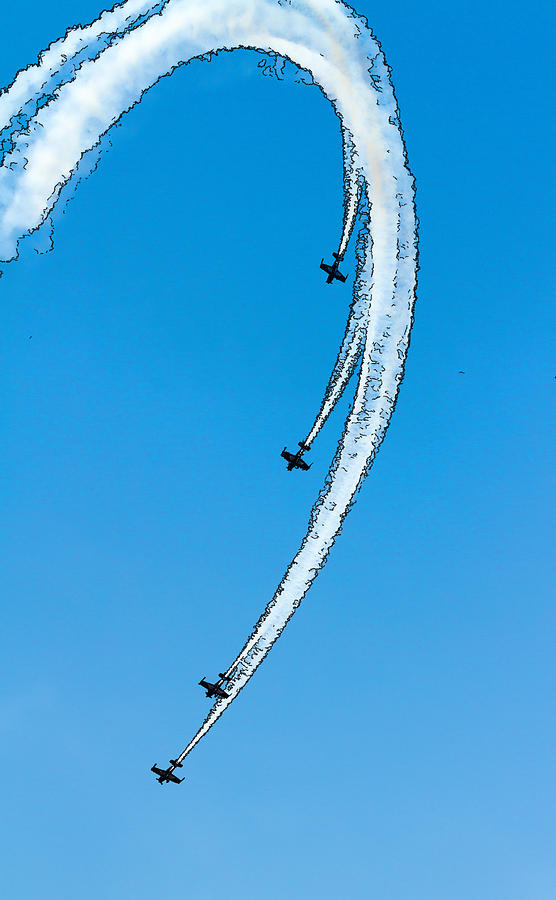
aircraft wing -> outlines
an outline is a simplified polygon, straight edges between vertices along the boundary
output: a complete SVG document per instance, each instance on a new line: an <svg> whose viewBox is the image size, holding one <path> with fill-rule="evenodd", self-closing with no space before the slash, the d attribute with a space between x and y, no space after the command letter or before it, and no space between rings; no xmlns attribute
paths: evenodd
<svg viewBox="0 0 556 900"><path fill-rule="evenodd" d="M305 462L301 459L299 459L296 464L296 466L303 470L307 471L310 467L310 465Z"/></svg>
<svg viewBox="0 0 556 900"><path fill-rule="evenodd" d="M335 277L341 281L344 282L346 281L347 276L344 275L337 270L335 274Z"/></svg>
<svg viewBox="0 0 556 900"><path fill-rule="evenodd" d="M218 697L225 699L229 697L230 695L222 689L220 688L216 688L215 691Z"/></svg>
<svg viewBox="0 0 556 900"><path fill-rule="evenodd" d="M171 782L179 784L180 783L184 780L179 778L172 773L167 773L167 777Z"/></svg>
<svg viewBox="0 0 556 900"><path fill-rule="evenodd" d="M289 462L292 462L294 458L292 454L290 453L285 449L281 452L282 459L283 458Z"/></svg>

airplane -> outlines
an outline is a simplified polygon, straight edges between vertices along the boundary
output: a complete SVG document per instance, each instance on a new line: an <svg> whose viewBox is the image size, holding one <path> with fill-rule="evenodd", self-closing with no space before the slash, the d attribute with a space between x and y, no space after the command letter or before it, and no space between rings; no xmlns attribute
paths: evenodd
<svg viewBox="0 0 556 900"><path fill-rule="evenodd" d="M184 778L179 778L173 774L173 770L178 767L182 768L182 764L176 760L172 759L170 761L170 766L165 770L158 768L156 763L151 767L151 771L158 776L156 780L161 784L173 782L174 783L179 784L185 780Z"/></svg>
<svg viewBox="0 0 556 900"><path fill-rule="evenodd" d="M344 282L346 281L346 276L339 271L339 265L341 261L341 256L337 253L332 253L336 261L331 264L326 264L322 258L320 268L325 271L328 275L326 282L328 284L332 283L334 279Z"/></svg>
<svg viewBox="0 0 556 900"><path fill-rule="evenodd" d="M300 449L296 454L290 453L285 446L280 456L288 462L287 468L289 472L296 468L306 471L312 466L301 459L303 453L311 449L302 442L298 442Z"/></svg>
<svg viewBox="0 0 556 900"><path fill-rule="evenodd" d="M222 684L230 680L230 678L223 673L219 673L219 680L215 683L208 682L203 678L199 683L199 685L206 689L206 696L210 698L216 696L222 699L228 698L229 694L222 689Z"/></svg>

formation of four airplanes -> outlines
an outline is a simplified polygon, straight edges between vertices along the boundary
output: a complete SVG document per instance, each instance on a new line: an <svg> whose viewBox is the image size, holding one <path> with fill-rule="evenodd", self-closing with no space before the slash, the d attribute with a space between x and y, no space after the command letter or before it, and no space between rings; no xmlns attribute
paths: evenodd
<svg viewBox="0 0 556 900"><path fill-rule="evenodd" d="M150 770L157 776L157 780L160 784L171 783L179 784L185 779L177 777L174 773L176 768L182 768L182 762L178 759L171 759L167 769L161 769L155 763ZM203 679L198 683L206 690L206 696L210 698L216 697L220 699L227 699L230 695L224 690L224 686L232 677L223 673L219 673L219 679L214 684ZM304 442L299 442L300 449L294 454L289 452L285 447L281 455L288 463L287 468L290 472L295 468L307 471L311 467L302 458L303 453L310 449ZM327 283L331 284L335 279L342 282L346 282L346 276L339 271L341 257L339 253L333 253L334 262L330 264L321 261L320 268L327 273Z"/></svg>

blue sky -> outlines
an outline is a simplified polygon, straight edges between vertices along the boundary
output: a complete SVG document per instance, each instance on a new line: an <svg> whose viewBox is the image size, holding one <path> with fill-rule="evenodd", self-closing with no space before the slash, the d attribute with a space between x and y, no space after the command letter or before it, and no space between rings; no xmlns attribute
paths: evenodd
<svg viewBox="0 0 556 900"><path fill-rule="evenodd" d="M327 471L350 399L346 397L313 446L310 473L286 473L278 453L308 432L343 333L351 285L327 287L317 264L338 242L342 212L339 122L318 90L264 78L249 53L226 54L211 64L193 64L158 84L113 134L111 149L56 222L53 253L25 250L2 276L2 582L5 588L2 652L3 883L6 896L23 900L147 898L339 898L553 898L555 886L553 459L554 391L550 168L547 105L549 6L541 3L525 16L521 7L420 3L378 8L363 2L356 9L368 16L391 65L418 196L421 260L417 310L406 374L389 433L328 564L270 656L239 699L187 761L183 787L160 789L147 769L180 752L208 708L197 682L230 662L272 594L303 534L311 504ZM3 86L71 23L93 20L101 7L81 0L2 11L0 81Z"/></svg>

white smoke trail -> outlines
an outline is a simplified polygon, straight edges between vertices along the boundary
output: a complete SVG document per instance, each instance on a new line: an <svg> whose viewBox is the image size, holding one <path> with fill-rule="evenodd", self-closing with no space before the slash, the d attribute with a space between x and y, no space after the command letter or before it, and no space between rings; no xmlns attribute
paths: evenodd
<svg viewBox="0 0 556 900"><path fill-rule="evenodd" d="M350 319L322 407L310 436L316 433L345 386L358 361L360 365L356 395L329 475L312 512L307 534L275 594L240 653L227 671L229 699L217 701L178 761L183 760L242 689L282 631L322 567L387 428L402 377L412 321L417 259L413 180L408 168L395 98L384 56L365 21L339 0L169 0L164 4L125 3L85 29L78 29L51 47L52 58L44 56L32 74L21 73L2 97L5 111L27 109L25 129L13 129L0 169L0 259L14 259L20 239L45 221L84 154L98 145L103 135L159 78L194 58L206 58L222 49L248 48L287 59L308 73L332 103L343 124L346 205L339 253L344 252L356 220L359 190L368 212L357 246L358 266ZM35 97L49 78L49 95L33 110L23 88ZM107 32L109 15L113 15L112 32Z"/></svg>
<svg viewBox="0 0 556 900"><path fill-rule="evenodd" d="M356 155L353 137L344 125L342 130L343 146L344 190L344 221L342 235L339 246L338 253L340 258L344 257L353 229L357 213L360 193L360 185L361 175L355 163Z"/></svg>
<svg viewBox="0 0 556 900"><path fill-rule="evenodd" d="M96 41L104 35L113 38L129 30L139 22L142 16L153 13L153 0L129 0L116 6L110 11L103 12L90 26L69 28L64 37L54 42L40 54L38 63L27 67L19 72L11 85L0 93L0 123L8 123L15 117L20 115L26 106L38 97L48 92L48 87L51 81L70 60L84 51L90 51Z"/></svg>
<svg viewBox="0 0 556 900"><path fill-rule="evenodd" d="M360 211L363 221L360 235L356 247L356 256L358 264L354 285L354 296L343 339L325 393L319 412L308 434L302 443L309 449L343 392L354 372L362 351L369 311L368 295L363 291L359 271L365 256L364 251L369 231L369 210L362 202ZM351 202L348 195L345 202Z"/></svg>

